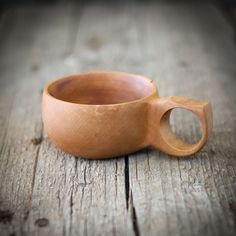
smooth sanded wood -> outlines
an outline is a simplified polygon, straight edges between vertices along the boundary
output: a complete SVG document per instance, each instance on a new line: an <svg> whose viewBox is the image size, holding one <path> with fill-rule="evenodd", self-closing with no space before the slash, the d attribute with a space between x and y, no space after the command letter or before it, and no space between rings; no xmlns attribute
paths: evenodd
<svg viewBox="0 0 236 236"><path fill-rule="evenodd" d="M235 235L235 226L236 177L235 144L235 91L236 54L232 30L216 8L210 5L204 6L149 4L134 4L115 5L100 5L58 4L38 7L20 7L2 12L0 28L0 128L0 235L68 235ZM103 161L90 161L68 155L59 150L51 143L42 127L40 105L42 88L48 82L60 76L80 71L92 70L118 70L144 74L157 82L160 96L176 95L211 101L213 106L214 120L214 132L206 147L198 154L191 158L181 159L170 157L156 150L147 149L129 156ZM200 135L198 123L189 113L176 111L172 119L175 132L187 140L196 140Z"/></svg>

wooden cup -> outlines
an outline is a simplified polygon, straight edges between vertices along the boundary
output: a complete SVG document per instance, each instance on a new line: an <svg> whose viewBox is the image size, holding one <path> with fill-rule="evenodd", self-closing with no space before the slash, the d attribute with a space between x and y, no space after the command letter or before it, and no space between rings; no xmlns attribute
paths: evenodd
<svg viewBox="0 0 236 236"><path fill-rule="evenodd" d="M177 97L173 96L164 98L160 98L154 82L142 76L120 72L89 72L65 77L55 81L46 86L43 93L42 110L44 124L49 136L54 143L63 150L73 155L93 159L102 159L127 154L149 146L155 147L168 154L175 156L188 156L193 154L200 150L206 142L212 130L212 111L210 103L202 101L198 101L182 97ZM200 119L202 130L202 136L198 143L194 144L188 144L177 138L171 130L169 121L170 113L175 108L184 108L194 113Z"/></svg>

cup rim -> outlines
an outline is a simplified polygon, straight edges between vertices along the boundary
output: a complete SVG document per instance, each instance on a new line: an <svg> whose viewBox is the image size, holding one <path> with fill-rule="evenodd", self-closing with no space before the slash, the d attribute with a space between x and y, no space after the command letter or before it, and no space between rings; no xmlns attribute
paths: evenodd
<svg viewBox="0 0 236 236"><path fill-rule="evenodd" d="M44 87L43 93L45 94L56 101L72 105L89 106L116 106L129 104L136 103L143 101L154 96L155 94L158 95L158 92L156 84L154 80L150 80L150 79L144 76L139 74L131 73L120 71L87 71L89 72L85 72L77 73L66 76L61 77L50 82ZM49 88L53 85L60 82L61 81L70 78L82 75L90 75L93 74L116 74L134 76L146 81L150 83L151 83L151 91L148 95L141 97L141 98L126 102L106 104L87 104L71 102L67 101L57 98L54 96L49 92Z"/></svg>

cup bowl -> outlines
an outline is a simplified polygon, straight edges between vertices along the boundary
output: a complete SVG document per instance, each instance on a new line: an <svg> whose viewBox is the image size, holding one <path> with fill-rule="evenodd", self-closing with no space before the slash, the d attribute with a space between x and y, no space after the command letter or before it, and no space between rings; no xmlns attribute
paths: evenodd
<svg viewBox="0 0 236 236"><path fill-rule="evenodd" d="M46 86L43 93L42 106L42 111L44 126L51 140L64 151L76 156L94 159L100 159L122 155L136 151L149 145L147 137L148 135L148 112L149 110L148 101L158 96L156 88L151 81L142 76L120 72L91 72L89 73L78 74L62 78L53 82Z"/></svg>

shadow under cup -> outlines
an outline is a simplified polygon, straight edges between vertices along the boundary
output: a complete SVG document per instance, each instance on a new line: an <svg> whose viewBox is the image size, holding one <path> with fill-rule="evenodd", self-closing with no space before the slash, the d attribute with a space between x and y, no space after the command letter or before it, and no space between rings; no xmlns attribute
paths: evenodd
<svg viewBox="0 0 236 236"><path fill-rule="evenodd" d="M104 105L124 103L130 102L144 98L151 95L155 91L155 87L153 85L151 81L146 79L141 76L128 74L124 73L108 73L90 73L71 76L58 80L51 84L48 88L48 93L55 98L64 101L72 103L92 105Z"/></svg>

